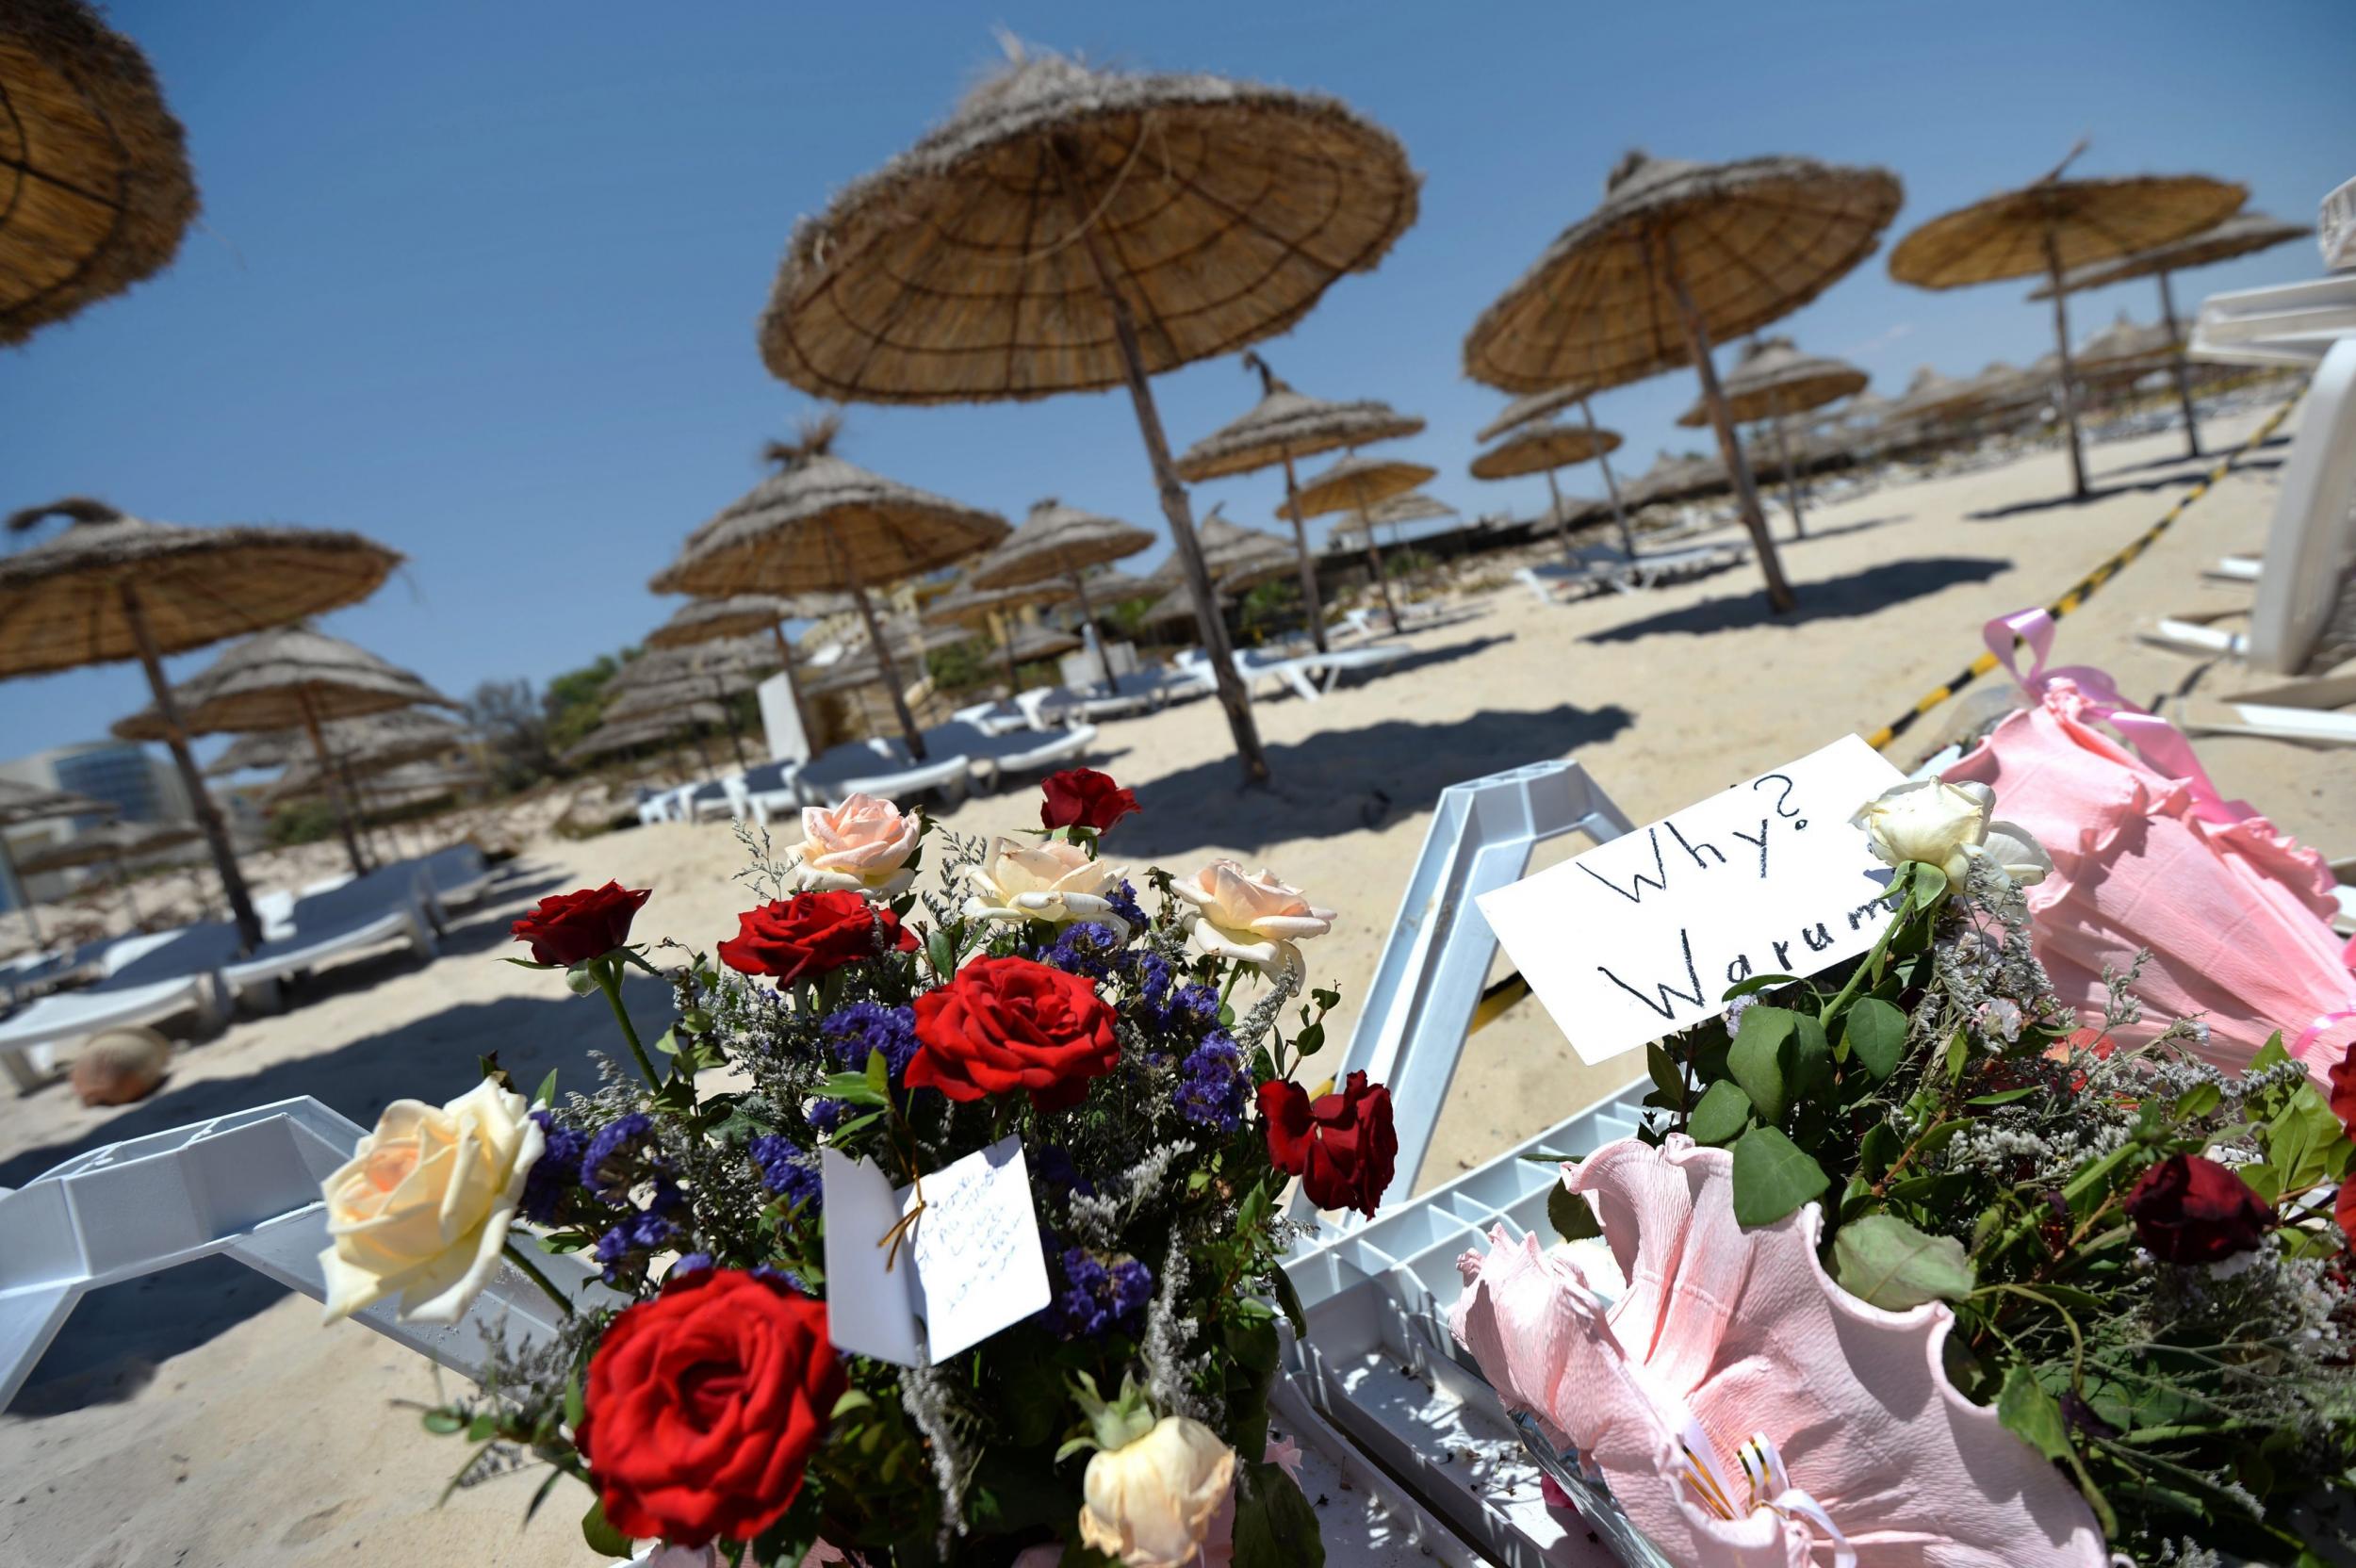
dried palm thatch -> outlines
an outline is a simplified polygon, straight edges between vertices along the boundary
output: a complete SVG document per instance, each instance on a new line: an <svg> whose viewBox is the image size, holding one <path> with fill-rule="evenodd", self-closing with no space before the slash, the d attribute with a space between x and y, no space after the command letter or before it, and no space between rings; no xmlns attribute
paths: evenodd
<svg viewBox="0 0 2356 1568"><path fill-rule="evenodd" d="M778 595L750 594L690 600L644 640L651 647L671 648L776 631L786 621L821 619L851 610L848 596L832 594Z"/></svg>
<svg viewBox="0 0 2356 1568"><path fill-rule="evenodd" d="M1394 496L1366 510L1363 514L1333 527L1328 542L1338 548L1361 546L1369 528L1388 527L1396 531L1408 523L1448 518L1459 515L1454 508L1418 490Z"/></svg>
<svg viewBox="0 0 2356 1568"><path fill-rule="evenodd" d="M131 859L191 842L202 835L191 824L166 822L112 822L95 825L17 862L17 869L25 874L36 874L90 865Z"/></svg>
<svg viewBox="0 0 2356 1568"><path fill-rule="evenodd" d="M1479 454L1469 466L1474 478L1499 480L1537 473L1587 462L1618 449L1623 443L1618 433L1560 423L1526 425L1506 439Z"/></svg>
<svg viewBox="0 0 2356 1568"><path fill-rule="evenodd" d="M0 777L0 826L64 817L113 815L119 808L113 804L15 779Z"/></svg>
<svg viewBox="0 0 2356 1568"><path fill-rule="evenodd" d="M376 773L364 791L365 813L371 822L392 813L444 800L487 786L489 777L479 766L464 761L453 763L413 763ZM296 792L318 792L316 780L307 791L288 791L283 784L271 792L270 798L276 800Z"/></svg>
<svg viewBox="0 0 2356 1568"><path fill-rule="evenodd" d="M299 729L240 737L207 772L220 773L273 765L285 769L271 794L325 792L336 776L366 776L418 763L444 761L460 752L468 735L464 727L441 716L411 709L343 720L320 727L334 768L323 768ZM235 757L237 767L222 766ZM237 757L251 743L253 749Z"/></svg>
<svg viewBox="0 0 2356 1568"><path fill-rule="evenodd" d="M1926 366L1918 368L1903 395L1889 409L1884 423L1917 422L1961 416L1981 404L1985 389L1978 378L1950 378Z"/></svg>
<svg viewBox="0 0 2356 1568"><path fill-rule="evenodd" d="M559 760L569 765L605 755L650 746L691 730L720 727L726 717L719 704L708 701L674 706L642 717L600 726L562 753Z"/></svg>
<svg viewBox="0 0 2356 1568"><path fill-rule="evenodd" d="M2066 270L2061 285L2068 293L2090 290L2131 280L2199 268L2272 248L2291 241L2315 238L2314 226L2290 222L2247 209L2181 239L2142 250L2119 259L2088 264ZM2029 294L2031 302L2050 299L2053 286L2050 279Z"/></svg>
<svg viewBox="0 0 2356 1568"><path fill-rule="evenodd" d="M193 528L144 521L94 499L73 498L17 513L6 520L7 531L25 532L55 516L72 525L57 535L0 560L0 678L44 673L137 657L140 651L131 603L157 654L170 655L358 602L375 591L402 557L355 533L269 527Z"/></svg>
<svg viewBox="0 0 2356 1568"><path fill-rule="evenodd" d="M1153 572L1144 577L1117 571L1104 571L1086 575L1086 587L1089 603L1096 605L1115 605L1161 595L1182 577L1174 557L1168 557ZM1049 609L1060 609L1078 605L1077 594L1063 592L1047 603ZM1063 589L1065 585L1055 583L1055 588Z"/></svg>
<svg viewBox="0 0 2356 1568"><path fill-rule="evenodd" d="M1411 461L1357 454L1342 459L1301 485L1297 503L1303 515L1312 516L1346 510L1359 513L1387 498L1411 491L1436 476L1436 468Z"/></svg>
<svg viewBox="0 0 2356 1568"><path fill-rule="evenodd" d="M979 625L996 613L1033 604L1055 602L1072 596L1072 584L1061 580L1048 579L1004 588L984 589L973 586L970 573L954 587L923 606L922 617L930 622ZM1092 577L1089 589L1093 593L1095 580Z"/></svg>
<svg viewBox="0 0 2356 1568"><path fill-rule="evenodd" d="M899 402L993 400L1110 387L1127 379L1116 322L1094 256L1106 250L1123 258L1115 286L1132 314L1147 374L1241 348L1292 327L1340 275L1371 269L1416 216L1418 181L1395 138L1333 99L1199 74L1118 74L1036 51L1018 55L908 152L841 191L822 215L797 224L760 327L761 353L772 373L822 398Z"/></svg>
<svg viewBox="0 0 2356 1568"><path fill-rule="evenodd" d="M1628 506L1640 508L1650 504L1693 499L1724 493L1730 485L1725 465L1704 457L1659 451L1653 466L1627 486L1624 495Z"/></svg>
<svg viewBox="0 0 2356 1568"><path fill-rule="evenodd" d="M186 733L273 731L420 705L452 708L460 706L417 677L344 640L300 623L259 634L229 647L206 668L173 689L173 700ZM163 738L168 727L161 710L151 707L116 723L111 729L121 738L143 741Z"/></svg>
<svg viewBox="0 0 2356 1568"><path fill-rule="evenodd" d="M1156 537L1147 531L1111 517L1088 513L1048 497L1034 503L1025 520L1006 539L969 569L967 581L983 590L1014 587L1057 578L1075 579L1089 568L1150 549Z"/></svg>
<svg viewBox="0 0 2356 1568"><path fill-rule="evenodd" d="M1801 352L1789 337L1764 337L1749 345L1738 365L1724 377L1724 389L1730 416L1741 422L1780 418L1812 410L1862 390L1871 380L1867 372L1839 359ZM1679 425L1697 428L1710 423L1710 411L1698 400L1677 419Z"/></svg>
<svg viewBox="0 0 2356 1568"><path fill-rule="evenodd" d="M1136 623L1139 628L1163 626L1180 623L1196 624L1201 617L1197 603L1189 587L1182 582L1167 589L1163 596L1136 617ZM1215 607L1212 613L1219 613Z"/></svg>
<svg viewBox="0 0 2356 1568"><path fill-rule="evenodd" d="M1870 254L1902 200L1901 183L1886 170L1832 166L1804 157L1769 156L1707 166L1633 153L1612 170L1602 204L1561 234L1531 269L1480 317L1464 342L1464 368L1470 378L1515 394L1551 393L1570 384L1596 392L1693 362L1674 285L1681 281L1709 336L1718 339L1747 333L1801 307Z"/></svg>
<svg viewBox="0 0 2356 1568"><path fill-rule="evenodd" d="M603 691L608 698L643 690L702 683L707 696L721 689L746 691L758 684L758 677L777 669L779 662L773 640L766 636L744 636L728 639L717 639L685 646L655 648L629 661L606 681Z"/></svg>
<svg viewBox="0 0 2356 1568"><path fill-rule="evenodd" d="M1584 404L1594 389L1572 382L1517 397L1509 401L1500 413L1476 433L1476 441L1487 442L1503 433L1556 413L1575 403Z"/></svg>
<svg viewBox="0 0 2356 1568"><path fill-rule="evenodd" d="M2108 374L2137 373L2164 365L2172 358L2183 343L2179 334L2168 326L2157 323L2146 326L2135 322L2122 310L2113 324L2097 334L2074 351L2073 359L2082 369Z"/></svg>
<svg viewBox="0 0 2356 1568"><path fill-rule="evenodd" d="M1251 411L1194 444L1174 462L1177 475L1190 483L1252 472L1280 464L1418 433L1426 428L1423 417L1400 413L1380 400L1335 401L1305 396L1277 377L1259 355L1248 352L1243 359L1261 376L1265 394Z"/></svg>
<svg viewBox="0 0 2356 1568"><path fill-rule="evenodd" d="M1224 540L1215 548L1206 548L1206 560L1221 595L1237 595L1253 586L1295 573L1298 562L1297 553L1292 544L1261 531L1235 526L1232 536Z"/></svg>
<svg viewBox="0 0 2356 1568"><path fill-rule="evenodd" d="M145 280L170 264L199 204L180 125L166 106L154 74L140 52L81 0L13 0L0 10L0 347L23 342L37 330Z"/></svg>
<svg viewBox="0 0 2356 1568"><path fill-rule="evenodd" d="M990 514L883 478L831 454L840 422L828 416L808 424L793 443L772 443L766 453L778 470L695 531L671 566L649 584L657 593L682 592L700 595L849 593L934 569L993 546L1006 536L1006 524Z"/></svg>

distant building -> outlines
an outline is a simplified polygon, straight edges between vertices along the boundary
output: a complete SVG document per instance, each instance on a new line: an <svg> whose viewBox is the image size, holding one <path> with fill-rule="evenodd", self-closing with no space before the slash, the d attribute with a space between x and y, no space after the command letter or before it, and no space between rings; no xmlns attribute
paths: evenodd
<svg viewBox="0 0 2356 1568"><path fill-rule="evenodd" d="M109 740L61 746L0 764L0 776L115 805L122 819L138 822L191 821L194 813L185 786L169 756L132 742ZM27 822L4 829L12 858L24 859L105 819L102 815ZM72 870L25 878L34 898L54 898L87 880L92 871ZM0 907L19 907L25 893L0 870Z"/></svg>

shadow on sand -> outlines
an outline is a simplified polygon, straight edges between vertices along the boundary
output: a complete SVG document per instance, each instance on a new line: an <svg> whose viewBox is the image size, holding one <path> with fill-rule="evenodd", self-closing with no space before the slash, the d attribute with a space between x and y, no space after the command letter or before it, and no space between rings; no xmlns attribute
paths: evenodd
<svg viewBox="0 0 2356 1568"><path fill-rule="evenodd" d="M2180 472L2144 480L2095 485L2085 498L2065 494L1965 514L1966 521L1991 521L2059 510L2076 509L2119 495L2187 487L2206 475L2207 465L2190 466ZM2275 458L2238 462L2232 470L2233 474L2261 472L2280 468L2282 459Z"/></svg>
<svg viewBox="0 0 2356 1568"><path fill-rule="evenodd" d="M1796 584L1797 610L1780 617L1770 612L1763 586L1743 595L1703 601L1589 634L1585 641L1599 644L1628 642L1661 634L1699 635L1758 626L1793 627L1820 620L1858 616L1959 584L1988 581L2011 566L2012 562L1985 558L1928 557L1881 564L1843 577Z"/></svg>
<svg viewBox="0 0 2356 1568"><path fill-rule="evenodd" d="M1388 720L1356 728L1321 731L1300 742L1268 747L1273 783L1264 790L1244 790L1230 758L1198 765L1137 787L1143 814L1123 823L1108 852L1136 865L1215 842L1252 854L1277 840L1329 837L1379 826L1399 813L1427 810L1446 786L1535 760L1562 757L1613 737L1635 721L1632 712L1615 704L1588 710L1566 705L1537 711L1482 711L1460 722L1438 724Z"/></svg>
<svg viewBox="0 0 2356 1568"><path fill-rule="evenodd" d="M1807 545L1880 528L1913 521L1911 513L1858 520L1831 527L1819 528L1810 520L1806 536L1794 536L1779 532L1776 536L1778 546L1784 547ZM1788 514L1783 521L1788 522Z"/></svg>

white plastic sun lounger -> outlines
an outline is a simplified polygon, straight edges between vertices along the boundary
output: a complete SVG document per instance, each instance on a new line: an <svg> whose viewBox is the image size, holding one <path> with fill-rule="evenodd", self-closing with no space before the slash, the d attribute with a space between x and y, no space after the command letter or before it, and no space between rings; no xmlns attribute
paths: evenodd
<svg viewBox="0 0 2356 1568"><path fill-rule="evenodd" d="M437 913L451 907L469 906L480 900L491 881L491 872L479 846L465 841L437 851L424 858L423 865Z"/></svg>
<svg viewBox="0 0 2356 1568"><path fill-rule="evenodd" d="M2276 740L2318 746L2356 746L2356 714L2321 709L2237 701L2198 701L2179 698L2168 706L2168 717L2188 735L2234 735Z"/></svg>
<svg viewBox="0 0 2356 1568"><path fill-rule="evenodd" d="M791 808L799 798L794 792L794 778L801 764L786 759L756 766L742 774L721 779L731 818L740 822L749 815L766 823L755 804L755 797L766 797L774 808Z"/></svg>
<svg viewBox="0 0 2356 1568"><path fill-rule="evenodd" d="M105 976L93 986L43 997L0 1021L0 1067L20 1090L29 1090L47 1081L59 1067L57 1045L111 1029L152 1024L192 1011L201 1030L210 1030L225 1013L225 995L217 972L235 952L237 930L224 922L174 930L125 938L106 945L96 959Z"/></svg>
<svg viewBox="0 0 2356 1568"><path fill-rule="evenodd" d="M1023 731L993 736L970 724L954 721L923 731L928 752L942 755L960 753L968 758L973 774L990 790L998 789L1006 777L1078 762L1099 733L1094 726L1086 724L1044 731Z"/></svg>
<svg viewBox="0 0 2356 1568"><path fill-rule="evenodd" d="M232 996L254 995L274 1002L281 982L336 960L398 939L429 962L438 950L434 933L433 887L424 862L412 860L384 866L331 891L297 901L284 935L274 935L252 955L221 966L221 980Z"/></svg>
<svg viewBox="0 0 2356 1568"><path fill-rule="evenodd" d="M1307 694L1312 696L1332 692L1345 675L1378 670L1412 655L1415 651L1407 645L1395 644L1374 644L1298 656L1291 662L1313 685Z"/></svg>
<svg viewBox="0 0 2356 1568"><path fill-rule="evenodd" d="M1515 579L1529 586L1540 602L1551 605L1558 602L1565 590L1580 590L1590 594L1616 587L1617 567L1612 564L1591 561L1577 568L1558 563L1521 568L1513 574Z"/></svg>
<svg viewBox="0 0 2356 1568"><path fill-rule="evenodd" d="M753 793L749 800L758 821L766 825L770 812L808 805L831 806L857 792L904 803L926 790L939 790L954 802L965 794L971 760L964 753L930 757L921 763L910 759L896 741L875 738L833 748L796 769L788 790Z"/></svg>
<svg viewBox="0 0 2356 1568"><path fill-rule="evenodd" d="M1030 717L1017 701L1001 699L971 706L952 711L952 720L971 726L985 735L995 736L1035 727Z"/></svg>
<svg viewBox="0 0 2356 1568"><path fill-rule="evenodd" d="M1033 689L1019 694L1015 700L1035 730L1048 730L1069 722L1090 722L1132 716L1159 708L1169 694L1159 688L1081 692L1059 686Z"/></svg>
<svg viewBox="0 0 2356 1568"><path fill-rule="evenodd" d="M2247 611L2235 609L2166 616L2150 625L2138 627L2135 633L2138 642L2200 658L2244 657L2248 650L2248 634L2219 623L2246 616Z"/></svg>
<svg viewBox="0 0 2356 1568"><path fill-rule="evenodd" d="M2203 576L2216 580L2241 582L2256 582L2263 573L2264 560L2262 555L2235 554L2223 557L2203 571Z"/></svg>

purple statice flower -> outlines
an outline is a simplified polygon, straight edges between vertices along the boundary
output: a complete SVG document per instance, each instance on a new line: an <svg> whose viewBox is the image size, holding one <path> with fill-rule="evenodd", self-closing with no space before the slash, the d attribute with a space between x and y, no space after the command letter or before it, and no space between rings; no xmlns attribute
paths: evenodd
<svg viewBox="0 0 2356 1568"><path fill-rule="evenodd" d="M754 1138L749 1145L749 1155L761 1169L763 1185L791 1203L815 1212L823 1200L821 1174L816 1159L783 1135L770 1135Z"/></svg>
<svg viewBox="0 0 2356 1568"><path fill-rule="evenodd" d="M607 1284L619 1285L641 1270L647 1257L670 1245L679 1233L677 1226L665 1216L650 1210L635 1214L607 1231L596 1244L594 1254Z"/></svg>
<svg viewBox="0 0 2356 1568"><path fill-rule="evenodd" d="M810 1287L804 1279L793 1271L780 1269L766 1264L754 1266L750 1271L754 1277L784 1286L800 1294L810 1295Z"/></svg>
<svg viewBox="0 0 2356 1568"><path fill-rule="evenodd" d="M1196 985L1174 985L1175 972L1167 959L1148 951L1137 957L1130 978L1137 993L1130 1006L1135 1019L1153 1034L1175 1037L1189 1044L1218 1023L1219 995L1211 988Z"/></svg>
<svg viewBox="0 0 2356 1568"><path fill-rule="evenodd" d="M1104 980L1110 974L1112 958L1121 945L1112 926L1093 922L1080 922L1060 927L1054 942L1039 954L1039 962L1095 980Z"/></svg>
<svg viewBox="0 0 2356 1568"><path fill-rule="evenodd" d="M1174 1101L1182 1116L1191 1123L1224 1134L1234 1133L1241 1123L1247 1105L1249 1079L1240 1047L1222 1031L1213 1030L1180 1064Z"/></svg>
<svg viewBox="0 0 2356 1568"><path fill-rule="evenodd" d="M898 1083L919 1048L911 1007L884 1005L868 999L848 1004L824 1019L819 1029L843 1069L853 1071L864 1070L872 1052L883 1053L892 1082Z"/></svg>
<svg viewBox="0 0 2356 1568"><path fill-rule="evenodd" d="M1107 1331L1134 1329L1153 1292L1153 1277L1147 1266L1133 1257L1118 1256L1109 1264L1085 1248L1072 1247L1060 1254L1067 1287L1053 1299L1048 1310L1052 1324L1067 1338L1102 1338Z"/></svg>
<svg viewBox="0 0 2356 1568"><path fill-rule="evenodd" d="M638 1179L644 1142L653 1128L652 1118L645 1113L630 1113L604 1126L591 1138L580 1160L580 1182L606 1203L617 1206L627 1202L629 1191Z"/></svg>
<svg viewBox="0 0 2356 1568"><path fill-rule="evenodd" d="M811 1099L804 1107L805 1119L811 1129L821 1134L829 1133L843 1120L847 1107L843 1102L824 1097Z"/></svg>
<svg viewBox="0 0 2356 1568"><path fill-rule="evenodd" d="M1145 930L1150 922L1138 903L1133 885L1124 878L1121 883L1118 892L1106 898L1112 913L1126 923L1133 932Z"/></svg>
<svg viewBox="0 0 2356 1568"><path fill-rule="evenodd" d="M685 1254L679 1258L665 1275L666 1285L673 1278L679 1278L695 1272L712 1269L715 1261L711 1253L698 1251Z"/></svg>
<svg viewBox="0 0 2356 1568"><path fill-rule="evenodd" d="M555 1226L565 1200L580 1181L581 1163L591 1141L588 1134L558 1124L547 1109L533 1111L530 1118L541 1126L545 1139L544 1152L529 1171L518 1207L524 1217L536 1224Z"/></svg>
<svg viewBox="0 0 2356 1568"><path fill-rule="evenodd" d="M1051 1186L1082 1196L1093 1196L1096 1190L1093 1184L1079 1172L1068 1151L1059 1145L1049 1144L1039 1147L1035 1156L1035 1166L1039 1181Z"/></svg>

